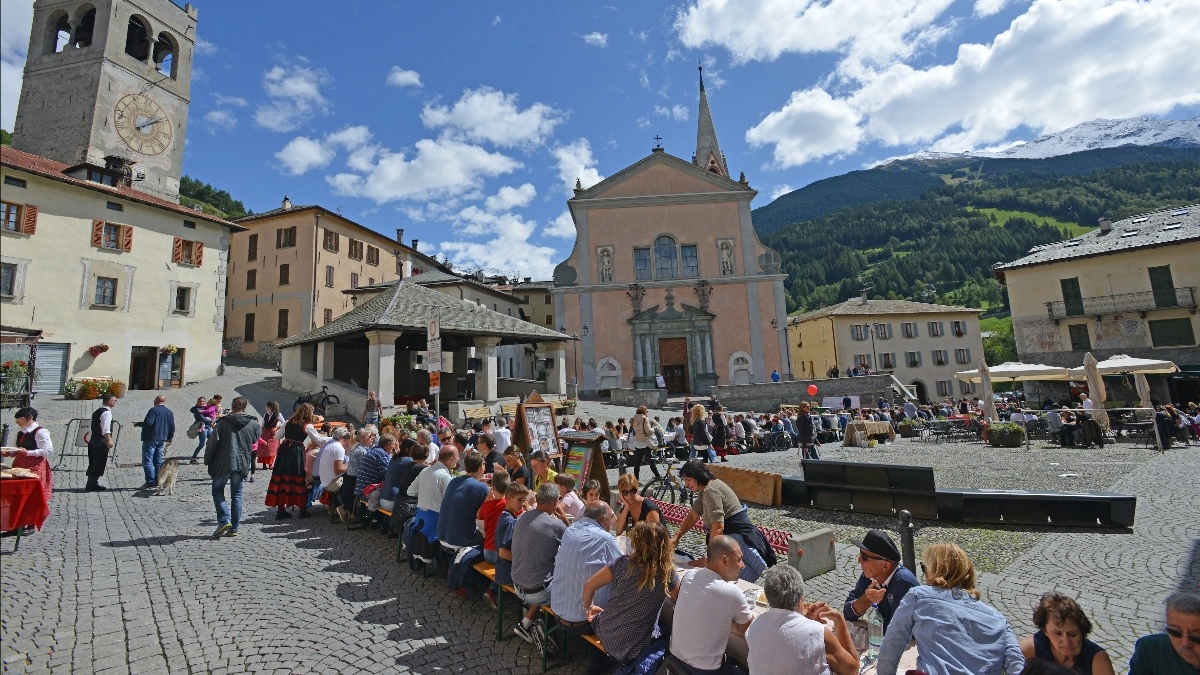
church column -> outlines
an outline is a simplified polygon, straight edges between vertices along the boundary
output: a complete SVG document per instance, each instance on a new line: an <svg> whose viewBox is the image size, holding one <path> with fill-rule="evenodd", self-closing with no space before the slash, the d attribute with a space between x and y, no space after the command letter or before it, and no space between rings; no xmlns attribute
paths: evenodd
<svg viewBox="0 0 1200 675"><path fill-rule="evenodd" d="M641 377L644 370L644 362L645 356L642 349L641 336L635 334L633 337L634 361L634 377Z"/></svg>
<svg viewBox="0 0 1200 675"><path fill-rule="evenodd" d="M497 375L498 377L497 348L500 342L500 338L488 337L476 337L473 341L477 358L481 359L481 367L475 372L475 394L477 399L483 400L485 404L490 405L495 402L498 397Z"/></svg>
<svg viewBox="0 0 1200 675"><path fill-rule="evenodd" d="M366 333L369 342L368 351L368 389L375 391L383 409L393 408L395 397L396 341L402 334L397 331L374 330Z"/></svg>

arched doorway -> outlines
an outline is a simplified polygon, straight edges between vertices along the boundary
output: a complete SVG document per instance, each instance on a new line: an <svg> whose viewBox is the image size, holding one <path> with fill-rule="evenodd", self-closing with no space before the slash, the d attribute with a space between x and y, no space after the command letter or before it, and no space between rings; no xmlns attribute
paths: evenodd
<svg viewBox="0 0 1200 675"><path fill-rule="evenodd" d="M916 395L919 403L923 404L927 404L929 400L927 394L926 386L921 380L914 380L909 384L914 387L916 391Z"/></svg>

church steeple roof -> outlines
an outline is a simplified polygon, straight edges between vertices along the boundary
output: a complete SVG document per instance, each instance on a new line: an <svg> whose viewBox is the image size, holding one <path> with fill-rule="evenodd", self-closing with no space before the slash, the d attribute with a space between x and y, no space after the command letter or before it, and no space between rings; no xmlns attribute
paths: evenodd
<svg viewBox="0 0 1200 675"><path fill-rule="evenodd" d="M703 81L702 65L700 71L700 78L699 107L697 137L697 146L693 161L694 165L718 174L729 179L729 173L725 158L719 147Z"/></svg>

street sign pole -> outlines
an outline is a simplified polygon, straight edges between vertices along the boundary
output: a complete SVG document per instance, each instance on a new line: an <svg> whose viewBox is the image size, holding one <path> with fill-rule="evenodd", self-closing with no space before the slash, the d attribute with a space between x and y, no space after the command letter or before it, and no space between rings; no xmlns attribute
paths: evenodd
<svg viewBox="0 0 1200 675"><path fill-rule="evenodd" d="M427 368L430 379L430 392L435 398L436 433L440 431L440 376L442 368L442 341L440 331L440 309L435 307L431 311L427 327Z"/></svg>

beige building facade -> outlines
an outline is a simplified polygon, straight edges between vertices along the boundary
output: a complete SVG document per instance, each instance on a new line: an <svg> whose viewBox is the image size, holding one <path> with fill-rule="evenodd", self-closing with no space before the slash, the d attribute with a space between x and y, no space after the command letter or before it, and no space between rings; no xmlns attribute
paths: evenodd
<svg viewBox="0 0 1200 675"><path fill-rule="evenodd" d="M1196 345L1200 330L1195 289L1200 286L1200 204L1139 215L1114 222L1102 219L1100 227L1076 238L1032 249L1027 256L995 267L995 274L1008 288L1018 354L1022 361L1078 368L1089 350L1099 361L1118 354L1173 361L1185 371L1177 377L1150 377L1153 397L1159 400L1195 401L1198 393L1197 378L1200 374L1200 348Z"/></svg>
<svg viewBox="0 0 1200 675"><path fill-rule="evenodd" d="M394 240L322 207L293 205L286 196L280 208L237 220L246 230L231 237L226 311L229 318L225 339L229 353L273 363L278 359L276 342L326 324L353 308L353 299L344 290L388 282L438 268L435 260L402 243L403 230L398 230Z"/></svg>
<svg viewBox="0 0 1200 675"><path fill-rule="evenodd" d="M891 374L924 402L975 395L977 385L956 380L955 373L976 368L983 357L982 339L979 327L979 309L896 300L866 300L855 298L839 304L792 317L788 326L793 372L797 379L826 379L836 366L841 377L848 377L848 370L860 365L878 374Z"/></svg>
<svg viewBox="0 0 1200 675"><path fill-rule="evenodd" d="M554 316L566 333L580 336L579 355L568 364L568 378L584 393L620 388L656 389L656 375L662 374L669 392L707 394L713 385L768 382L773 369L790 378L785 330L786 308L779 254L763 246L752 229L750 202L757 193L744 179L732 180L717 141L702 81L697 146L693 161L676 158L658 147L642 160L587 189L577 188L568 205L578 234L571 254L554 271Z"/></svg>

